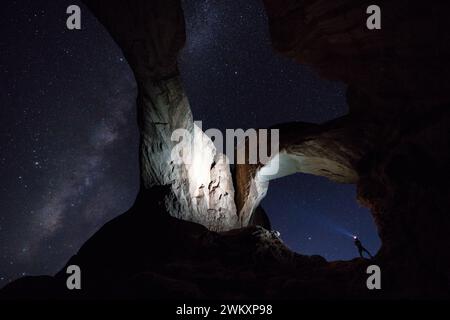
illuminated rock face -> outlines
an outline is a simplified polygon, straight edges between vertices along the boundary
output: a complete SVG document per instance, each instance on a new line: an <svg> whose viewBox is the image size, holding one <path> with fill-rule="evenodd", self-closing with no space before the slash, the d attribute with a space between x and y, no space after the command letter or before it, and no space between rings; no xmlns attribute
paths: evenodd
<svg viewBox="0 0 450 320"><path fill-rule="evenodd" d="M173 194L165 200L169 213L174 217L199 223L212 230L221 231L231 229L237 226L237 218L234 200L234 190L231 173L223 155L217 152L212 140L193 122L191 112L187 98L181 86L179 76L170 79L146 83L143 87L142 97L139 108L141 112L141 176L143 187L147 189L155 185L171 185ZM179 137L173 134L178 132L184 133Z"/></svg>
<svg viewBox="0 0 450 320"><path fill-rule="evenodd" d="M252 214L268 191L271 180L294 174L298 172L322 176L338 183L357 183L358 177L356 165L361 156L358 139L351 139L355 128L347 127L348 122L345 117L320 125L304 123L292 123L280 125L276 127L279 131L279 152L273 155L271 160L267 164L247 165L236 165L236 189L237 195L236 200L239 217L242 225L246 225L251 218ZM364 139L364 134L360 133L360 138ZM272 169L277 166L277 170Z"/></svg>
<svg viewBox="0 0 450 320"><path fill-rule="evenodd" d="M190 106L180 80L177 65L178 53L184 45L185 39L184 19L180 0L137 0L130 6L123 1L112 1L90 0L85 3L105 26L122 49L134 73L138 86L138 112L141 141L140 150L141 188L148 189L156 185L172 185L172 194L166 197L166 205L169 213L174 217L199 223L215 231L229 230L238 226L231 172L228 165L224 163L222 154L217 153L212 141L194 124ZM181 152L192 152L192 163L175 163L171 156L178 139L171 140L174 130L185 129L193 138L192 144L186 144Z"/></svg>

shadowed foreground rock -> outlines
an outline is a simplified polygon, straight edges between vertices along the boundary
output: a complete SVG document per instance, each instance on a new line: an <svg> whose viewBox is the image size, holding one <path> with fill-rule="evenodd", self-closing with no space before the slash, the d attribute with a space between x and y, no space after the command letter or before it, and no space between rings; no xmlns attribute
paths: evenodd
<svg viewBox="0 0 450 320"><path fill-rule="evenodd" d="M66 267L53 277L25 277L6 286L0 293L0 299L30 298L37 299L57 298L68 299L119 298L144 298L169 299L182 298L197 299L302 298L318 298L323 299L335 297L350 298L368 297L370 293L365 286L367 261L356 259L350 262L338 262L330 264L317 255L309 257L296 254L287 249L280 240L261 227L251 227L220 233L213 232L198 224L173 218L166 211L163 198L171 192L169 187L154 187L139 195L135 205L129 211L109 222L84 244L77 254L71 258L67 265L76 264L82 269L82 290L70 290L66 288Z"/></svg>

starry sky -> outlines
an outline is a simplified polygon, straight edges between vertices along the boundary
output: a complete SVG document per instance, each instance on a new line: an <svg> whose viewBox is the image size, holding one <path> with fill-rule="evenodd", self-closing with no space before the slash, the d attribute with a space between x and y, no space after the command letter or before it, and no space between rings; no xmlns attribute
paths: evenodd
<svg viewBox="0 0 450 320"><path fill-rule="evenodd" d="M2 183L0 197L0 287L22 275L51 274L59 270L86 240L107 221L127 210L132 204L138 190L138 134L135 105L136 86L132 73L119 49L105 30L79 1L19 0L2 4L0 23L0 176ZM260 0L184 0L187 34L187 43L179 58L181 75L189 98L195 120L203 120L203 128L259 128L290 121L324 122L347 113L344 84L322 80L314 72L275 53L271 47L265 13ZM381 245L368 210L359 206L355 199L355 186L337 184L320 177L297 174L271 182L268 194L262 204L271 219L273 227L281 232L282 238L290 248L304 254L320 254L329 260L354 258L358 253L346 233L357 233L367 248L374 253ZM66 7L73 3L82 8L82 31L66 30Z"/></svg>

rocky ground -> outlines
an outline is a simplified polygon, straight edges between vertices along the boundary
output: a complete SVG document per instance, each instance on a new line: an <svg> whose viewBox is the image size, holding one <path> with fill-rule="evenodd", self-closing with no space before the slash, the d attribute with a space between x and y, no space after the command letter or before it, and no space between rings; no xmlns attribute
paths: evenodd
<svg viewBox="0 0 450 320"><path fill-rule="evenodd" d="M358 258L352 261L327 263L321 256L303 256L290 251L275 234L261 227L250 227L219 233L209 231L201 225L173 218L165 211L164 197L171 189L163 187L155 187L140 195L134 207L122 215L109 222L84 244L77 254L70 259L67 265L77 264L82 270L82 290L68 290L66 286L66 266L53 277L25 277L10 284L0 291L0 297L8 299L22 298L45 299L49 298L70 299L116 298L197 299L248 299L337 298L361 298L377 295L367 290L365 269L369 262Z"/></svg>

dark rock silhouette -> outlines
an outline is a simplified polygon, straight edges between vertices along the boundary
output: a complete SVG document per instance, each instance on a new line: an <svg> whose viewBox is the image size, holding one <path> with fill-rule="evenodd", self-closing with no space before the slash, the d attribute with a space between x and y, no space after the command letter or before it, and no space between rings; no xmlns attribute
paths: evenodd
<svg viewBox="0 0 450 320"><path fill-rule="evenodd" d="M261 227L249 227L221 233L213 232L198 224L173 218L165 210L164 199L170 192L170 187L154 187L139 195L134 206L127 212L107 223L83 245L77 254L70 259L67 265L76 264L82 269L82 290L70 290L66 288L66 267L53 277L26 277L7 285L0 293L0 297L8 299L25 298L45 299L52 298L76 299L111 298L200 298L204 299L271 298L322 298L333 297L337 292L344 297L358 297L358 292L366 296L370 293L365 288L365 262L361 260L329 264L319 256L304 256L293 253L268 231Z"/></svg>
<svg viewBox="0 0 450 320"><path fill-rule="evenodd" d="M388 281L395 281L399 290L414 278L417 295L433 294L440 291L449 294L450 264L450 229L449 202L450 190L446 182L450 177L450 135L450 92L449 84L450 64L447 58L450 53L450 34L442 31L450 28L450 21L445 16L450 10L449 2L437 2L427 6L421 1L376 1L382 10L382 29L374 32L364 28L365 9L373 2L344 0L328 1L265 0L273 46L279 52L313 68L326 78L342 80L349 85L347 96L350 111L347 117L327 124L333 126L340 121L340 130L345 133L332 141L340 141L357 156L352 161L358 176L358 200L371 209L382 241L382 248L376 257L386 263L384 271L388 271Z"/></svg>

